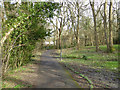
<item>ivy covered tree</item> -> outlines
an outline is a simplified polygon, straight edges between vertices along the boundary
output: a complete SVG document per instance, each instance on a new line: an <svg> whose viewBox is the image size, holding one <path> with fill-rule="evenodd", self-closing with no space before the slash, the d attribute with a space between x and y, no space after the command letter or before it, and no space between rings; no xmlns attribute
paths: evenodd
<svg viewBox="0 0 120 90"><path fill-rule="evenodd" d="M3 20L2 28L3 28L2 32L3 36L1 40L1 44L3 51L3 56L2 60L3 64L2 66L3 75L9 68L14 69L12 68L16 68L24 64L29 62L32 55L32 51L35 47L35 43L40 39L45 39L45 37L50 35L50 29L48 29L44 26L48 23L47 20L49 18L53 18L55 10L59 10L59 3L47 2L34 2L36 3L28 2L22 2L21 4L17 3L12 4L9 2L4 2L4 11L7 12L3 14L6 14L6 20L5 18L1 19Z"/></svg>

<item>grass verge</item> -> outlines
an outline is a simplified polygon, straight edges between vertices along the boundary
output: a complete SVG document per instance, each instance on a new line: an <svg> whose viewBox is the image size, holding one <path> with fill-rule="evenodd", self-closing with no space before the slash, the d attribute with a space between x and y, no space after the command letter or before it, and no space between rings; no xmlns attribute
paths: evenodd
<svg viewBox="0 0 120 90"><path fill-rule="evenodd" d="M94 68L98 68L111 70L114 71L118 71L118 46L116 45L114 45L114 53L108 53L104 52L106 51L106 46L100 46L100 50L99 52L95 52L95 47L91 46L83 47L79 50L73 49L75 48L67 49L63 49L63 51L62 55L64 63L72 63L83 64L88 65Z"/></svg>
<svg viewBox="0 0 120 90"><path fill-rule="evenodd" d="M37 53L36 52L35 57L32 57L30 62L27 64L23 66L16 68L18 69L10 70L6 73L5 74L5 75L2 79L2 88L34 88L35 87L38 74L37 71L38 65L36 64L39 60L39 58L38 58L41 54L42 53Z"/></svg>

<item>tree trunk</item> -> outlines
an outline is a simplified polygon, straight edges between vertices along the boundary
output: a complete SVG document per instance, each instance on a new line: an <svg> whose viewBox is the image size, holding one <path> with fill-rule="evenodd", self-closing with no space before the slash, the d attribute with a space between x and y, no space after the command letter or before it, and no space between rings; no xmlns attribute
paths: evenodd
<svg viewBox="0 0 120 90"><path fill-rule="evenodd" d="M118 12L118 44L120 44L120 9ZM120 7L120 0L118 3L118 7ZM118 52L120 52L120 48L119 47ZM120 67L119 68L120 70Z"/></svg>
<svg viewBox="0 0 120 90"><path fill-rule="evenodd" d="M56 47L58 50L59 46L59 41L58 43L59 35L59 31L57 25L58 27L58 22L56 18L56 29L57 33L56 42Z"/></svg>
<svg viewBox="0 0 120 90"><path fill-rule="evenodd" d="M102 37L103 35L102 42L103 42L102 45L105 45L106 43L104 33L103 33Z"/></svg>
<svg viewBox="0 0 120 90"><path fill-rule="evenodd" d="M90 1L90 3L92 10L94 21L94 34L95 38L94 36L95 40L96 50L97 53L99 49L98 40L97 30L96 25L96 17L94 7L94 0L92 4Z"/></svg>
<svg viewBox="0 0 120 90"><path fill-rule="evenodd" d="M89 45L94 46L93 39L91 35L90 39L90 43L92 44Z"/></svg>
<svg viewBox="0 0 120 90"><path fill-rule="evenodd" d="M113 49L113 42L112 29L112 0L110 0L109 13L109 51L112 52L113 52L112 47Z"/></svg>
<svg viewBox="0 0 120 90"><path fill-rule="evenodd" d="M61 49L61 35L59 30L59 49Z"/></svg>
<svg viewBox="0 0 120 90"><path fill-rule="evenodd" d="M109 50L109 45L107 35L107 31L106 33L107 27L107 21L106 23L107 15L107 10L106 12L107 4L107 0L106 0L104 4L104 31L105 37L107 48L107 53Z"/></svg>
<svg viewBox="0 0 120 90"><path fill-rule="evenodd" d="M61 19L59 32L59 49L61 49L61 39L62 27L62 17Z"/></svg>
<svg viewBox="0 0 120 90"><path fill-rule="evenodd" d="M94 28L95 32L94 30L95 39L96 51L97 53L99 48L98 43L98 39L96 26L96 17L94 15Z"/></svg>
<svg viewBox="0 0 120 90"><path fill-rule="evenodd" d="M76 35L77 34L76 38L77 46L78 51L79 49L79 19L80 19L79 15L80 11L79 7L79 3L77 2L78 15L77 16L77 31Z"/></svg>
<svg viewBox="0 0 120 90"><path fill-rule="evenodd" d="M87 36L85 34L85 46L87 46Z"/></svg>
<svg viewBox="0 0 120 90"><path fill-rule="evenodd" d="M2 49L1 51L2 48L0 44L0 83L2 83L1 80L2 82L2 73L4 73L2 69L3 64L2 63ZM2 18L0 18L0 41L2 37ZM2 7L0 7L0 17L2 17ZM0 84L0 89L2 89L1 86L3 85ZM3 1L4 0L2 0L2 1Z"/></svg>

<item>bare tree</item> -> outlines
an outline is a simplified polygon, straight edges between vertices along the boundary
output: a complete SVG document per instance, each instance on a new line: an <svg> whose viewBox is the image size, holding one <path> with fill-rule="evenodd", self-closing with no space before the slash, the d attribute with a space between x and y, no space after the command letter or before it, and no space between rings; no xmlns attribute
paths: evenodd
<svg viewBox="0 0 120 90"><path fill-rule="evenodd" d="M90 1L90 6L91 6L94 20L94 29L95 41L96 49L96 53L99 49L98 38L97 31L97 27L96 18L99 12L102 5L101 3L100 6L98 10L96 11L98 12L95 12L95 8L94 5L95 7L94 0L92 1L90 0L89 3Z"/></svg>
<svg viewBox="0 0 120 90"><path fill-rule="evenodd" d="M106 0L104 4L104 30L105 38L107 46L107 53L109 50L109 44L107 36L107 31L106 33L107 27L107 21L106 23L107 17L107 9L106 11L107 5L107 0Z"/></svg>
<svg viewBox="0 0 120 90"><path fill-rule="evenodd" d="M109 51L112 52L113 45L113 41L112 30L112 3L113 5L112 0L110 0L109 13Z"/></svg>
<svg viewBox="0 0 120 90"><path fill-rule="evenodd" d="M107 0L105 0L104 7L104 17L101 12L101 14L104 20L104 31L105 39L107 47L107 52L109 52L109 45L107 32Z"/></svg>

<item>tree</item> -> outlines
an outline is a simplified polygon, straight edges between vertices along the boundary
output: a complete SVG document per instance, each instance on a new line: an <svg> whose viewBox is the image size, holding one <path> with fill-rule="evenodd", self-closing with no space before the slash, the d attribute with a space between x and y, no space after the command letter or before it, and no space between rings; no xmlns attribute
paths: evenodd
<svg viewBox="0 0 120 90"><path fill-rule="evenodd" d="M63 21L62 17L60 17L61 21L60 19L60 28L58 29L59 33L59 49L63 48L61 46L61 36L63 28Z"/></svg>
<svg viewBox="0 0 120 90"><path fill-rule="evenodd" d="M112 0L110 0L109 13L109 51L112 52L113 52L113 42L112 29L112 16L113 18L112 13L112 3L113 5Z"/></svg>
<svg viewBox="0 0 120 90"><path fill-rule="evenodd" d="M77 10L77 14L78 12L77 19L77 25L76 38L77 48L79 51L79 26L80 18L79 13L80 15L80 10L78 1L76 2Z"/></svg>
<svg viewBox="0 0 120 90"><path fill-rule="evenodd" d="M60 3L60 7L59 5L60 8L56 16L57 20L56 18L56 26L52 20L50 20L54 27L56 27L56 30L58 30L58 41L59 43L58 44L60 50L62 46L61 45L62 40L61 42L61 37L63 30L63 29L67 22L66 23L66 18L67 18L65 13L66 11L65 7L66 9L65 4L65 2L63 3L64 2ZM59 22L59 26L58 28L58 24Z"/></svg>
<svg viewBox="0 0 120 90"><path fill-rule="evenodd" d="M120 2L119 0L118 5L119 8L118 13L118 42L120 45ZM119 51L120 53L120 49L119 47Z"/></svg>
<svg viewBox="0 0 120 90"><path fill-rule="evenodd" d="M98 52L99 48L98 38L97 31L97 27L96 18L99 12L102 5L102 3L100 6L98 10L96 11L98 12L95 12L94 1L94 0L93 1L92 3L91 0L90 1L90 5L92 9L93 16L94 22L94 29L95 41L96 48L96 52Z"/></svg>
<svg viewBox="0 0 120 90"><path fill-rule="evenodd" d="M72 28L74 32L74 37L75 35L77 48L78 50L80 47L80 36L79 38L80 34L79 36L80 26L80 21L82 16L84 16L83 13L86 9L87 10L86 6L87 8L87 5L84 5L83 2L78 1L80 0L75 0L75 2L72 2L68 1L68 8L70 12L71 15L70 16L71 21L72 25Z"/></svg>
<svg viewBox="0 0 120 90"><path fill-rule="evenodd" d="M3 36L1 40L1 43L3 51L3 60L2 58L3 63L2 68L3 66L3 74L2 72L3 76L5 71L6 72L8 69L9 68L16 68L30 61L30 57L32 56L32 51L35 47L35 44L37 41L45 39L45 37L50 35L50 29L46 29L48 28L45 26L47 23L47 19L49 18L53 18L54 14L54 12L58 7L59 4L58 3L46 2L34 3L34 6L33 3L26 2L22 2L20 6L18 3L12 4L9 3L11 2L4 2L5 6L5 7L7 18L3 24L3 26L5 26L4 30L2 32Z"/></svg>
<svg viewBox="0 0 120 90"><path fill-rule="evenodd" d="M107 0L106 0L104 4L104 30L105 38L107 46L107 53L109 50L109 44L107 34L106 29L107 31L107 21L106 23L107 17L107 10L106 12L107 6Z"/></svg>
<svg viewBox="0 0 120 90"><path fill-rule="evenodd" d="M103 22L104 26L104 31L105 39L107 47L107 52L109 52L109 45L107 32L107 0L105 0L104 7L104 17L101 12L102 11L100 11L102 18L103 16L104 24Z"/></svg>

